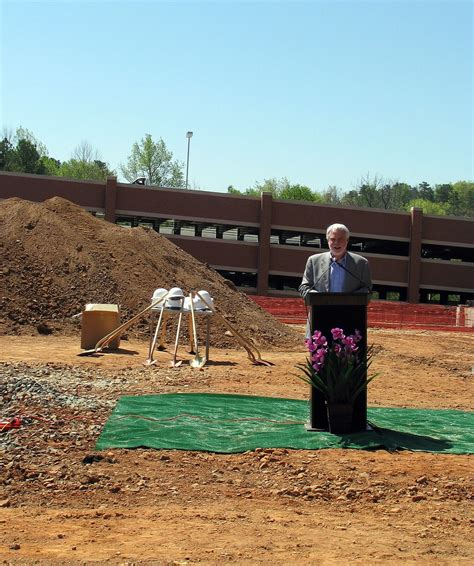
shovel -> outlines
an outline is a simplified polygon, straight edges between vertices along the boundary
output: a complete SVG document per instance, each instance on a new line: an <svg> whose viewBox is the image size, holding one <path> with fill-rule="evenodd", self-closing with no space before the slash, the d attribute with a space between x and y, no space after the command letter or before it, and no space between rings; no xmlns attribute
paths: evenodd
<svg viewBox="0 0 474 566"><path fill-rule="evenodd" d="M179 337L181 324L183 312L184 311L180 310L178 319L176 335L174 348L173 357L172 361L170 363L171 367L175 368L181 366L182 362L180 359L180 361L176 361L178 347L179 341Z"/></svg>
<svg viewBox="0 0 474 566"><path fill-rule="evenodd" d="M189 351L190 355L195 353L194 344L194 338L192 324L192 318L190 313L188 316L188 331L189 347Z"/></svg>
<svg viewBox="0 0 474 566"><path fill-rule="evenodd" d="M141 318L145 314L153 308L164 300L166 296L164 296L151 303L151 304L124 323L118 327L98 341L93 349L83 351L78 354L78 356L91 356L97 353L103 351L101 350L109 345L115 338L119 336Z"/></svg>
<svg viewBox="0 0 474 566"><path fill-rule="evenodd" d="M144 363L145 366L149 366L154 364L157 362L153 358L153 353L155 349L163 317L164 310L162 307L159 317L158 321L153 338L150 344L147 360Z"/></svg>
<svg viewBox="0 0 474 566"><path fill-rule="evenodd" d="M210 323L211 323L209 314L206 317L206 353L205 351L206 360L209 360L209 356L210 328Z"/></svg>
<svg viewBox="0 0 474 566"><path fill-rule="evenodd" d="M168 313L164 308L163 311L164 309L160 338L159 343L157 349L161 351L165 350L166 349L165 342L166 333L169 314Z"/></svg>
<svg viewBox="0 0 474 566"><path fill-rule="evenodd" d="M252 345L221 315L209 304L199 292L196 292L197 295L206 306L214 315L220 322L230 330L237 340L241 346L245 349L250 360L252 364L257 365L273 366L273 363L262 359L259 351ZM251 350L253 349L255 353Z"/></svg>
<svg viewBox="0 0 474 566"><path fill-rule="evenodd" d="M202 357L199 355L198 344L197 331L196 326L195 313L193 303L193 297L191 292L190 297L190 306L192 322L193 333L194 341L194 348L195 354L194 358L189 361L191 367L202 368L205 364L207 360L206 357Z"/></svg>

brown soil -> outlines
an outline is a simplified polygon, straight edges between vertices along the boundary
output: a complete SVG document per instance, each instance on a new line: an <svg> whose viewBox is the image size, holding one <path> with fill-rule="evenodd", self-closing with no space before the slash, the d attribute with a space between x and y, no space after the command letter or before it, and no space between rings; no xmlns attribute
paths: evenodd
<svg viewBox="0 0 474 566"><path fill-rule="evenodd" d="M96 218L78 206L60 197L55 197L40 204L15 198L0 202L0 251L2 259L0 274L0 334L49 334L76 335L79 320L70 318L82 311L86 303L111 303L120 305L124 322L150 304L153 291L158 288L181 287L185 293L206 289L215 300L216 308L233 326L255 344L266 348L296 346L298 339L293 329L280 323L211 268L198 261L155 231L141 228L125 228ZM225 334L226 327L216 324L212 328L211 344L218 347L235 346L235 340ZM131 328L132 337L148 335L148 321L144 318Z"/></svg>
<svg viewBox="0 0 474 566"><path fill-rule="evenodd" d="M284 327L243 299L215 274L158 236L141 230L128 231L96 220L57 198L39 206L12 200L0 204L0 240L3 245L2 328L5 335L0 336L0 393L4 391L3 404L10 411L0 416L29 415L19 429L0 433L0 556L7 564L222 564L400 564L472 564L474 557L472 537L472 456L403 452L344 450L301 451L272 448L231 455L184 451L136 450L93 451L99 433L120 395L197 391L236 393L307 399L307 387L295 377L295 365L305 359L302 344L304 329ZM122 343L120 352L79 358L80 330L66 321L88 302L119 302L130 315L148 303L154 287L178 285L190 289L204 277L220 302L247 329L263 345L262 356L275 362L273 367L252 365L243 350L224 348L218 338L211 345L210 360L200 371L186 364L191 357L180 347L181 368L170 368L171 351L157 352L155 366L143 367L147 354L147 323ZM377 349L373 369L382 373L369 387L369 405L473 410L473 334L370 329L369 340ZM173 279L162 278L154 263L159 248L173 256ZM58 223L48 222L50 253L36 251L43 243L34 233L47 214ZM38 335L34 325L43 321L54 330L53 335ZM69 236L63 225L70 211L75 223L75 236ZM267 327L278 336L267 343ZM190 283L187 272L202 274ZM126 276L120 275L124 265L132 265ZM252 309L242 314L242 303ZM133 283L135 277L150 284ZM146 261L135 256L146 252ZM81 277L80 265L87 267Z"/></svg>
<svg viewBox="0 0 474 566"><path fill-rule="evenodd" d="M474 551L472 540L472 457L423 453L345 450L300 451L274 448L230 455L182 451L128 450L93 451L96 439L110 412L29 406L27 397L18 414L41 415L46 421L37 420L9 433L24 450L5 452L0 484L0 555L11 564L54 563L180 564L185 563L294 564L389 563L455 564L472 563ZM307 388L294 377L294 366L304 358L304 351L263 352L277 364L273 367L252 366L243 351L211 349L211 362L199 371L186 364L177 369L169 368L170 351L158 352L156 366L144 368L147 343L130 341L121 354L108 353L95 358L78 357L79 337L0 337L1 358L21 376L36 370L52 376L63 367L67 375L81 367L95 369L79 388L95 398L108 397L113 403L120 395L191 391L220 392L307 398ZM473 409L471 368L474 364L473 339L470 335L373 330L368 337L380 349L373 368L383 374L370 385L369 405ZM120 390L104 391L102 383L122 376ZM89 433L78 434L79 422L89 427ZM70 390L79 395L77 384ZM442 364L433 363L444 356Z"/></svg>

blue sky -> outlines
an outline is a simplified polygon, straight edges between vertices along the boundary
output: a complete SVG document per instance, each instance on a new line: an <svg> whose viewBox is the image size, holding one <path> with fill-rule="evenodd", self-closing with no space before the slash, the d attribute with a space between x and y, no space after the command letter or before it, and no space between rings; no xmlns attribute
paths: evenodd
<svg viewBox="0 0 474 566"><path fill-rule="evenodd" d="M176 159L186 162L187 130L195 132L190 145L189 178L191 188L225 192L230 184L242 190L267 178L282 177L320 191L331 185L350 191L366 174L416 184L426 181L432 184L473 179L473 3L469 1L259 1L78 1L34 2L1 0L1 70L0 127L26 127L47 146L50 155L64 161L83 140L91 144L117 173L130 153L132 144L149 132L156 141L161 137Z"/></svg>

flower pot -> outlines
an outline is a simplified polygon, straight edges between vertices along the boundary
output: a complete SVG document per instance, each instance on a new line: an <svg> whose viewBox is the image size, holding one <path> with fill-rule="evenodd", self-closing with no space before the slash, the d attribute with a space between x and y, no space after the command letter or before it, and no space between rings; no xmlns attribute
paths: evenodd
<svg viewBox="0 0 474 566"><path fill-rule="evenodd" d="M352 432L353 405L349 403L328 403L326 404L328 418L329 432L336 434L346 434Z"/></svg>

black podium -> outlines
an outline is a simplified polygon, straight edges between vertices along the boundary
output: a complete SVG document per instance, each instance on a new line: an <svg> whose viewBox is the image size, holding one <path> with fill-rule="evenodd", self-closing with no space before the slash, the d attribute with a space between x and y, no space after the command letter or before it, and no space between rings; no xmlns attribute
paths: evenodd
<svg viewBox="0 0 474 566"><path fill-rule="evenodd" d="M305 303L310 309L310 316L309 320L311 335L316 330L320 330L330 343L332 338L330 330L337 327L343 329L346 335L353 334L357 328L363 336L359 344L361 350L366 356L367 342L367 307L369 300L369 293L321 293L309 291L305 298ZM307 430L329 430L326 407L323 394L311 386L310 391L310 417ZM353 411L352 432L367 430L367 389L359 395L355 402Z"/></svg>

